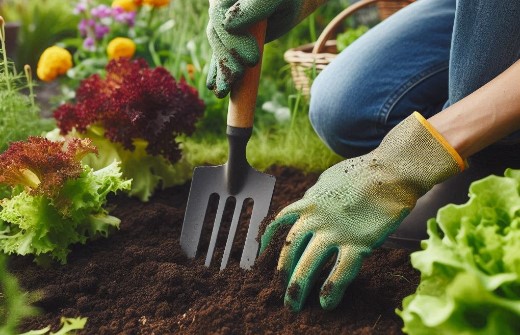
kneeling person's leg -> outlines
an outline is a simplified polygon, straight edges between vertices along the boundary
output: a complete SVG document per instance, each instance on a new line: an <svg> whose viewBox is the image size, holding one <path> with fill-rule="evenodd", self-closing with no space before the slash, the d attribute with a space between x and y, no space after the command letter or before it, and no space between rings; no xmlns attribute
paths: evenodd
<svg viewBox="0 0 520 335"><path fill-rule="evenodd" d="M448 97L448 69L451 38L455 12L455 0L420 0L403 9L373 28L341 53L315 80L311 92L310 119L317 133L332 150L345 157L351 157L363 154L377 147L386 133L398 123L414 111L419 111L423 116L428 117L440 111Z"/></svg>

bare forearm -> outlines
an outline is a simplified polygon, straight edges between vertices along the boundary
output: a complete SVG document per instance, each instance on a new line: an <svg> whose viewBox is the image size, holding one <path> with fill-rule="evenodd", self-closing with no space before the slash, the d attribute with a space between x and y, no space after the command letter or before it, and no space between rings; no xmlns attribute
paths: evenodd
<svg viewBox="0 0 520 335"><path fill-rule="evenodd" d="M428 120L445 138L463 158L469 157L487 146L520 129L520 61L518 61L497 77L481 88Z"/></svg>

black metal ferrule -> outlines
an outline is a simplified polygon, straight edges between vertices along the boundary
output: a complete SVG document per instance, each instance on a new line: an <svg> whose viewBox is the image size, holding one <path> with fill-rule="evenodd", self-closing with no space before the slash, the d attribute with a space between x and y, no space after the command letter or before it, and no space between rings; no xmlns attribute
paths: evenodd
<svg viewBox="0 0 520 335"><path fill-rule="evenodd" d="M226 170L227 186L229 194L234 195L240 192L246 179L249 168L249 164L246 157L246 150L247 144L252 134L252 128L242 128L230 126L227 126L227 135L229 147L229 153L228 160L226 164L227 169Z"/></svg>

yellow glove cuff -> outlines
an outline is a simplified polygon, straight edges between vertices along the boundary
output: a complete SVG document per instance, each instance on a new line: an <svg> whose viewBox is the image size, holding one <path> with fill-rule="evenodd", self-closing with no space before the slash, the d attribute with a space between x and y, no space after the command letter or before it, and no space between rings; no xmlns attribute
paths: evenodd
<svg viewBox="0 0 520 335"><path fill-rule="evenodd" d="M463 158L459 154L448 142L421 114L417 112L414 112L413 115L431 134L445 149L453 158L457 163L459 167L461 172L464 171L467 165Z"/></svg>

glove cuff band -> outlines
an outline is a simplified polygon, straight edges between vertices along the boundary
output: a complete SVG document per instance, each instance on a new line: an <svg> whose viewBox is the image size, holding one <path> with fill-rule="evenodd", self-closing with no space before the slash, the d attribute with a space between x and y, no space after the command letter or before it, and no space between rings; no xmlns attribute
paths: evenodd
<svg viewBox="0 0 520 335"><path fill-rule="evenodd" d="M414 112L413 115L430 133L444 148L453 158L456 162L459 167L461 172L464 171L467 166L466 162L464 160L460 155L448 142L421 114L417 112Z"/></svg>

